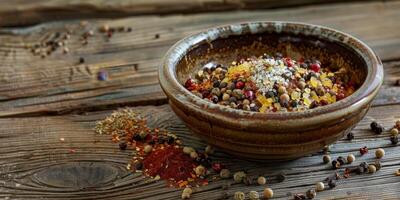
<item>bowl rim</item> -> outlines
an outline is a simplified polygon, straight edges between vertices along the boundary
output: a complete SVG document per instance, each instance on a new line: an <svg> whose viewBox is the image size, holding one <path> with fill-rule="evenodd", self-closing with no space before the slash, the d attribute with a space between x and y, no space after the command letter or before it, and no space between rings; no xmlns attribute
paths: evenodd
<svg viewBox="0 0 400 200"><path fill-rule="evenodd" d="M382 62L373 50L361 40L346 33L328 27L300 22L286 21L253 21L247 22L223 25L214 27L188 36L175 43L167 52L159 69L159 81L163 90L172 101L178 102L178 98L186 103L179 102L185 104L190 104L196 107L198 111L216 111L230 118L239 118L251 116L253 118L264 120L280 120L301 118L325 114L352 107L356 110L370 102L377 92L383 82L383 69ZM241 35L262 33L267 30L257 30L257 26L264 28L272 25L276 29L275 32L280 33L284 26L294 26L296 31L299 27L311 32L301 34L315 36L324 40L335 41L352 49L367 65L367 75L362 85L351 95L335 103L303 111L289 112L267 112L263 113L236 109L210 102L203 99L195 95L185 88L178 80L176 72L176 66L185 55L200 43L205 41L210 42L217 39L235 35ZM288 32L291 34L298 34L295 32Z"/></svg>

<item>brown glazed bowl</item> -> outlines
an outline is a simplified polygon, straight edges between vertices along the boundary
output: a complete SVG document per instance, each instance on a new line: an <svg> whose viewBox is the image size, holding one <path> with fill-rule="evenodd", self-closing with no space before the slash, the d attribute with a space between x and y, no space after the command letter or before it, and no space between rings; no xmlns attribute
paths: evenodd
<svg viewBox="0 0 400 200"><path fill-rule="evenodd" d="M330 28L302 23L288 22L252 22L240 24L228 25L209 29L185 38L175 44L167 53L159 70L159 80L173 110L186 124L194 133L209 143L218 147L229 153L249 158L268 159L294 159L317 151L341 138L355 126L366 114L383 81L383 70L381 61L369 47L361 41L347 34ZM319 59L323 66L341 66L345 67L358 88L353 94L344 99L332 104L301 112L289 112L261 113L234 109L209 102L198 97L186 90L183 84L189 76L194 77L194 72L204 66L219 63L226 65L237 59L254 55L258 56L267 53L274 55L276 51L296 59L301 57Z"/></svg>

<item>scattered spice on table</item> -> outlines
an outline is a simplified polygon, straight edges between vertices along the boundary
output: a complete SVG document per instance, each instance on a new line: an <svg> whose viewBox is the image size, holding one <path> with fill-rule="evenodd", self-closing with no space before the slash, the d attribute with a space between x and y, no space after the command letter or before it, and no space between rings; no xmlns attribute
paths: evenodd
<svg viewBox="0 0 400 200"><path fill-rule="evenodd" d="M194 94L208 101L233 108L257 112L298 111L302 111L334 103L352 94L356 88L356 84L346 77L345 69L343 68L337 71L331 71L329 66L322 66L318 60L294 60L288 57L277 56L273 57L265 54L259 57L252 57L235 61L228 67L222 65L218 65L211 67L206 67L196 72L195 76L187 79L184 86Z"/></svg>

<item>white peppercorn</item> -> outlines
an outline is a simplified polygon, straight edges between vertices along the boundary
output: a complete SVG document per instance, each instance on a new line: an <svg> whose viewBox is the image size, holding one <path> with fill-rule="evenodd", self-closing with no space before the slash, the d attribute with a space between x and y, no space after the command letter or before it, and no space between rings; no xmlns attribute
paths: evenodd
<svg viewBox="0 0 400 200"><path fill-rule="evenodd" d="M265 185L266 183L266 178L262 176L260 176L259 178L258 176L257 183L260 185Z"/></svg>
<svg viewBox="0 0 400 200"><path fill-rule="evenodd" d="M347 162L350 164L355 161L355 156L353 154L349 154L347 157Z"/></svg>
<svg viewBox="0 0 400 200"><path fill-rule="evenodd" d="M319 191L323 191L325 187L323 182L319 182L317 183L316 184L316 190Z"/></svg>

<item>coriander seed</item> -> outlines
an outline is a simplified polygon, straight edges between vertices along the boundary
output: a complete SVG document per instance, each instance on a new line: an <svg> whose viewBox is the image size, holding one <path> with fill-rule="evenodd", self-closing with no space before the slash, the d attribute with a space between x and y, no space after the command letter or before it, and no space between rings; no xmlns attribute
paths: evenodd
<svg viewBox="0 0 400 200"><path fill-rule="evenodd" d="M346 159L344 157L340 156L336 159L340 164L341 165L347 164L346 163Z"/></svg>
<svg viewBox="0 0 400 200"><path fill-rule="evenodd" d="M333 168L333 169L337 169L340 168L340 162L336 160L333 160L331 164L332 164Z"/></svg>
<svg viewBox="0 0 400 200"><path fill-rule="evenodd" d="M260 196L258 192L256 191L250 191L248 195L250 200L259 200L260 198Z"/></svg>
<svg viewBox="0 0 400 200"><path fill-rule="evenodd" d="M234 195L234 200L245 200L245 194L243 192L237 191L239 192L235 192Z"/></svg>
<svg viewBox="0 0 400 200"><path fill-rule="evenodd" d="M230 177L230 171L227 169L222 169L220 172L220 176L222 179L226 179Z"/></svg>
<svg viewBox="0 0 400 200"><path fill-rule="evenodd" d="M192 159L196 159L198 156L197 152L196 151L192 151L190 154L190 156Z"/></svg>
<svg viewBox="0 0 400 200"><path fill-rule="evenodd" d="M328 182L328 186L332 189L332 188L336 187L336 181L334 179L330 179Z"/></svg>
<svg viewBox="0 0 400 200"><path fill-rule="evenodd" d="M323 158L323 162L326 164L330 162L331 162L331 157L328 155L324 155Z"/></svg>
<svg viewBox="0 0 400 200"><path fill-rule="evenodd" d="M241 183L246 175L243 171L239 171L239 172L234 173L233 178L236 183Z"/></svg>
<svg viewBox="0 0 400 200"><path fill-rule="evenodd" d="M319 191L323 191L325 187L323 182L319 182L317 183L316 184L316 190Z"/></svg>
<svg viewBox="0 0 400 200"><path fill-rule="evenodd" d="M260 185L265 185L266 183L266 178L263 176L259 176L257 180L257 183Z"/></svg>
<svg viewBox="0 0 400 200"><path fill-rule="evenodd" d="M309 189L306 193L307 198L310 199L314 199L316 196L316 191L313 189Z"/></svg>
<svg viewBox="0 0 400 200"><path fill-rule="evenodd" d="M269 199L273 198L273 194L274 194L272 189L270 188L265 188L263 191L263 198L268 199Z"/></svg>
<svg viewBox="0 0 400 200"><path fill-rule="evenodd" d="M355 161L355 156L353 154L349 154L347 157L347 163L351 164L351 163Z"/></svg>
<svg viewBox="0 0 400 200"><path fill-rule="evenodd" d="M153 149L154 148L150 145L146 145L143 150L146 154L150 153Z"/></svg>
<svg viewBox="0 0 400 200"><path fill-rule="evenodd" d="M380 159L384 157L385 153L384 149L380 148L378 148L375 152L376 158Z"/></svg>

